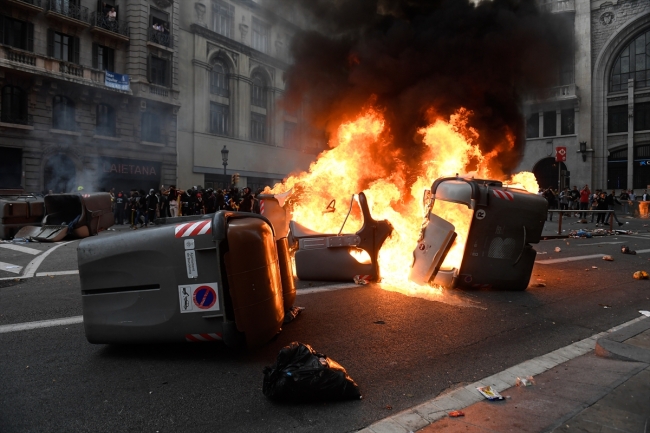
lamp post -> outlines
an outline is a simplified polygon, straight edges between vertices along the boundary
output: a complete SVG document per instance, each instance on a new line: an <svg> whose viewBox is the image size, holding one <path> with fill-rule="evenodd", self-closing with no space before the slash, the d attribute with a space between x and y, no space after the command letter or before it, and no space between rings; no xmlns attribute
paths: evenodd
<svg viewBox="0 0 650 433"><path fill-rule="evenodd" d="M587 156L586 151L587 153L587 143L586 141L582 141L580 142L579 143L579 152L581 153L583 162L586 162Z"/></svg>
<svg viewBox="0 0 650 433"><path fill-rule="evenodd" d="M223 168L224 171L223 174L226 175L226 168L228 164L228 157L229 151L226 146L225 144L223 148L221 151Z"/></svg>

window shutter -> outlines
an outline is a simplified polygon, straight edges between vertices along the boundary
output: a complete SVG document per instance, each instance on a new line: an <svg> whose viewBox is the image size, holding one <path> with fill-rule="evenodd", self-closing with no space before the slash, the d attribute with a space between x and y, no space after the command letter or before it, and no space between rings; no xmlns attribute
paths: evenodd
<svg viewBox="0 0 650 433"><path fill-rule="evenodd" d="M26 45L25 45L28 51L33 52L34 50L34 24L30 22L27 23L26 34Z"/></svg>
<svg viewBox="0 0 650 433"><path fill-rule="evenodd" d="M54 30L52 29L48 29L47 34L47 53L49 57L54 57Z"/></svg>
<svg viewBox="0 0 650 433"><path fill-rule="evenodd" d="M107 55L107 69L112 72L115 72L114 63L114 50L112 49L106 49Z"/></svg>
<svg viewBox="0 0 650 433"><path fill-rule="evenodd" d="M98 64L98 45L97 43L93 43L92 46L92 66L95 70L96 69L99 67Z"/></svg>
<svg viewBox="0 0 650 433"><path fill-rule="evenodd" d="M73 59L73 63L78 64L80 64L80 41L79 37L74 37L74 42L73 44L74 48Z"/></svg>

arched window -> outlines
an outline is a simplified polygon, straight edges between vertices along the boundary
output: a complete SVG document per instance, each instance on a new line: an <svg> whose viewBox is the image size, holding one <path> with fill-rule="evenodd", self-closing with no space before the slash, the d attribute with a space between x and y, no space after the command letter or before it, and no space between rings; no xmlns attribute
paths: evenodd
<svg viewBox="0 0 650 433"><path fill-rule="evenodd" d="M65 96L58 95L53 98L52 123L53 129L72 130L76 130L75 111L75 106L73 101Z"/></svg>
<svg viewBox="0 0 650 433"><path fill-rule="evenodd" d="M650 30L639 35L628 45L622 50L615 62L611 72L610 87L610 91L614 92L627 90L627 85L628 79L635 79L635 88L641 88L650 87Z"/></svg>
<svg viewBox="0 0 650 433"><path fill-rule="evenodd" d="M210 93L226 97L229 97L229 91L228 70L225 64L221 61L217 61L212 64L212 70L210 74Z"/></svg>
<svg viewBox="0 0 650 433"><path fill-rule="evenodd" d="M265 108L267 107L266 88L266 83L264 79L261 74L257 73L252 75L252 81L251 104L258 107Z"/></svg>
<svg viewBox="0 0 650 433"><path fill-rule="evenodd" d="M27 93L19 87L10 85L7 85L2 88L2 98L0 118L2 122L17 124L28 124Z"/></svg>
<svg viewBox="0 0 650 433"><path fill-rule="evenodd" d="M146 112L142 113L141 122L141 137L142 141L158 143L162 143L162 133L161 135L162 126L160 116L154 113Z"/></svg>
<svg viewBox="0 0 650 433"><path fill-rule="evenodd" d="M115 110L111 106L104 104L98 104L96 112L96 134L104 136L115 136Z"/></svg>

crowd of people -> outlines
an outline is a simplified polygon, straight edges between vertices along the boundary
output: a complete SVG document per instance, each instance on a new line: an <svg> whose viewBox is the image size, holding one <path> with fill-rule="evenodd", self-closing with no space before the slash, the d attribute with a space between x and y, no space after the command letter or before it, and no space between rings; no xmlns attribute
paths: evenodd
<svg viewBox="0 0 650 433"><path fill-rule="evenodd" d="M604 190L598 189L593 192L589 189L588 185L584 185L579 191L576 185L572 189L566 188L561 191L551 188L542 189L538 192L548 201L548 210L561 210L574 211L563 215L577 217L585 222L589 213L591 217L591 223L593 223L595 217L597 226L608 225L612 216L619 226L624 225L618 219L614 211L616 205L622 205L623 214L629 214L633 204L636 200L645 201L650 201L650 195L645 189L642 195L637 197L633 190L621 190L620 194L616 195L616 190L612 190L609 194ZM547 219L553 221L553 212L549 212ZM596 210L599 211L613 211L608 213L604 212L597 213L591 212L587 212Z"/></svg>
<svg viewBox="0 0 650 433"><path fill-rule="evenodd" d="M156 218L209 214L221 210L225 210L260 213L259 201L257 197L261 190L254 193L250 188L245 187L240 191L237 187L233 186L227 189L215 189L196 186L186 190L177 189L174 185L166 189L163 185L159 190L151 189L147 193L143 190L132 190L127 194L122 191L115 193L114 188L110 191L115 219L117 225L129 224L134 229L146 227L154 223Z"/></svg>

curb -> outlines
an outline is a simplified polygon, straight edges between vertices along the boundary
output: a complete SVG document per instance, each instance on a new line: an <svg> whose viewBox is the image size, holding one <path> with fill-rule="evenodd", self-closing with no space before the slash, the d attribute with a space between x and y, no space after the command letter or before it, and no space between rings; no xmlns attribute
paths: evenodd
<svg viewBox="0 0 650 433"><path fill-rule="evenodd" d="M617 338L623 338L633 332L632 337L650 328L650 319L645 317L640 317L624 323L610 329L538 357L529 360L471 384L430 400L391 416L378 421L356 433L412 433L425 427L442 418L446 417L449 411L463 409L485 399L475 388L490 385L499 392L515 386L518 377L540 374L570 360L583 355L592 351L599 341L604 340L613 335ZM647 352L650 357L650 349L641 349ZM614 343L621 344L613 340L608 340ZM635 328L631 332L628 328Z"/></svg>
<svg viewBox="0 0 650 433"><path fill-rule="evenodd" d="M645 318L631 325L613 332L600 338L596 342L595 353L601 357L620 360L650 363L650 349L648 349L623 343L627 340L650 329L650 318Z"/></svg>

